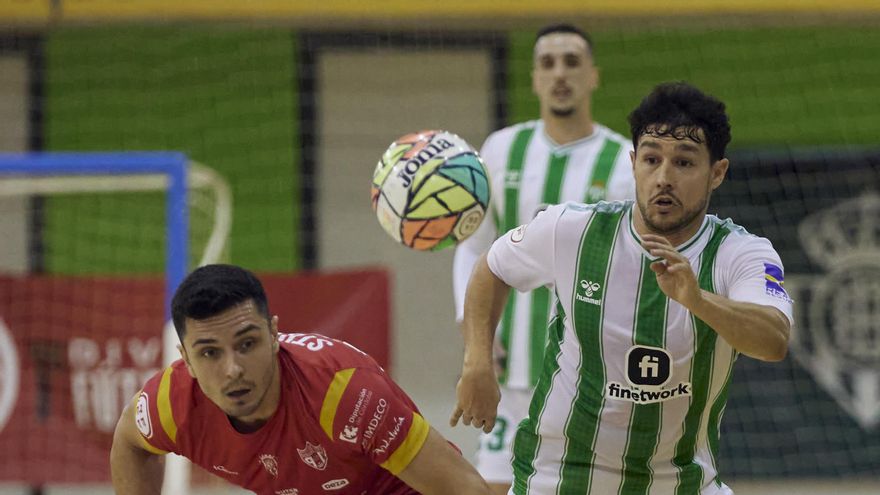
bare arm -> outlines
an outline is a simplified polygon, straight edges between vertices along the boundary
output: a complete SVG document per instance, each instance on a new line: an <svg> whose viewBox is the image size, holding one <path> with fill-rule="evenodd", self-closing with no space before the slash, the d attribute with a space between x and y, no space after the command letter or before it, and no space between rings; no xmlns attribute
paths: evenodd
<svg viewBox="0 0 880 495"><path fill-rule="evenodd" d="M147 451L142 445L140 435L136 428L133 405L129 404L124 410L117 424L114 434L110 458L112 482L117 495L160 495L164 475L163 468L163 457Z"/></svg>
<svg viewBox="0 0 880 495"><path fill-rule="evenodd" d="M780 361L786 356L790 330L790 324L788 318L776 308L750 303L735 301L700 289L699 295L691 304L686 306L693 314L711 327L735 349L748 356L765 361Z"/></svg>
<svg viewBox="0 0 880 495"><path fill-rule="evenodd" d="M423 446L406 468L398 474L399 478L412 488L424 495L444 495L448 494L465 495L489 495L489 489L485 482L472 466L435 430L431 428Z"/></svg>
<svg viewBox="0 0 880 495"><path fill-rule="evenodd" d="M468 286L461 329L465 344L462 375L457 388L457 406L450 421L451 426L455 426L460 418L465 425L472 424L488 433L494 426L500 394L493 365L493 348L494 334L509 293L510 287L492 273L488 265L485 253L476 264Z"/></svg>
<svg viewBox="0 0 880 495"><path fill-rule="evenodd" d="M644 246L653 256L660 256L664 260L655 262L650 267L655 272L660 288L667 296L681 304L693 314L711 327L737 351L754 358L765 361L780 361L786 356L790 330L790 322L784 314L774 307L736 301L701 289L688 261L680 254L662 237L651 235L643 235Z"/></svg>

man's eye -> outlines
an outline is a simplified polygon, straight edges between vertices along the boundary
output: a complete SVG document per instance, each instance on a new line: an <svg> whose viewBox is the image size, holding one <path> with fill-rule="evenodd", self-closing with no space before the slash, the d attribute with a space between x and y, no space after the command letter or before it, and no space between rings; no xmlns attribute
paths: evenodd
<svg viewBox="0 0 880 495"><path fill-rule="evenodd" d="M208 348L210 349L205 349L199 354L203 357L207 358L211 358L216 356L216 349L212 349Z"/></svg>

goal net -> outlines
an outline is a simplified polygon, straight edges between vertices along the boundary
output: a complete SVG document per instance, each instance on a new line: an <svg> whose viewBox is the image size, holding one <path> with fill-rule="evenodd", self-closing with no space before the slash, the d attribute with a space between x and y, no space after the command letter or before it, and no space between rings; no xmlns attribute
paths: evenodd
<svg viewBox="0 0 880 495"><path fill-rule="evenodd" d="M230 230L232 203L228 184L216 171L176 153L119 153L40 153L0 156L0 213L4 248L0 257L0 341L0 405L0 479L23 479L33 484L106 482L109 443L121 410L148 377L176 356L177 336L168 322L170 296L190 267L224 260ZM168 486L186 487L188 467L174 458L166 463ZM47 461L64 469L44 469Z"/></svg>

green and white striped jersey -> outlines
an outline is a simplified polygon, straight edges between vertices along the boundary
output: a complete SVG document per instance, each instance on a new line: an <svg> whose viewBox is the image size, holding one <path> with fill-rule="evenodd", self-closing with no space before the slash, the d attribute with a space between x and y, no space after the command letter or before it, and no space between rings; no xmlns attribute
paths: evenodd
<svg viewBox="0 0 880 495"><path fill-rule="evenodd" d="M458 321L462 318L466 287L475 262L499 235L533 218L537 212L548 205L572 201L590 203L605 199L613 200L634 198L634 186L629 152L632 148L630 141L606 127L595 123L592 135L562 146L556 144L545 134L543 121L537 119L502 129L489 136L480 151L488 169L492 190L492 221L488 218L482 223L478 231L457 248L454 263L454 289ZM497 334L498 342L504 353L501 383L509 388L530 390L536 383L547 335L547 325L553 304L550 290L541 288L533 292L511 295Z"/></svg>
<svg viewBox="0 0 880 495"><path fill-rule="evenodd" d="M529 411L529 418L520 425L514 443L514 494L620 494L728 494L732 492L718 479L717 464L719 429L736 352L708 326L663 294L649 265L651 261L632 225L633 201L585 205L572 203L551 207L531 221L496 240L488 254L491 272L519 291L527 291L544 285L554 286L558 298L557 313L551 323L544 362ZM702 288L738 301L777 307L792 321L792 304L784 290L781 260L768 240L751 235L730 221L707 215L698 233L676 249L689 259Z"/></svg>

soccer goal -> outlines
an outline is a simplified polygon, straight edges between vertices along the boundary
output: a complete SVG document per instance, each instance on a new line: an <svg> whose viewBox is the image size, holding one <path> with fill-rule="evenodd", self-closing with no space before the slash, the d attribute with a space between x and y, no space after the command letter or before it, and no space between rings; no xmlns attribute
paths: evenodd
<svg viewBox="0 0 880 495"><path fill-rule="evenodd" d="M19 463L22 467L9 477L34 485L108 482L106 465L115 419L146 378L176 357L177 337L169 320L171 296L190 268L224 260L233 216L229 183L213 169L174 152L118 152L114 153L50 153L0 154L0 237L0 337L8 336L15 345L0 354L0 432L14 444L34 445L33 449L0 448L0 465L11 471ZM166 493L185 493L189 485L189 466L183 459L170 455L166 463ZM46 470L30 456L51 455L55 463L70 455L79 471ZM20 363L16 373L2 373L4 363ZM36 383L28 383L27 376L36 376Z"/></svg>

